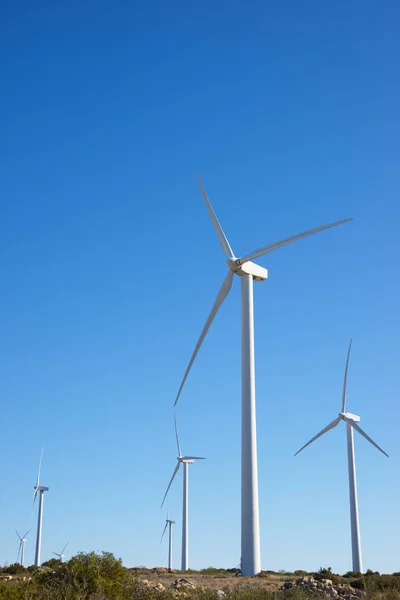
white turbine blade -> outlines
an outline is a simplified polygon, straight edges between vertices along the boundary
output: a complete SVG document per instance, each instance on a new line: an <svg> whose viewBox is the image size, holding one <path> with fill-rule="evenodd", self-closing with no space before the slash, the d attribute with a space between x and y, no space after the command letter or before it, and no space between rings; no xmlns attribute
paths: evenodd
<svg viewBox="0 0 400 600"><path fill-rule="evenodd" d="M325 433L336 426L340 422L341 418L342 417L339 417L332 422L315 436L303 446L300 450L295 453L295 457L298 454L309 445L324 434Z"/></svg>
<svg viewBox="0 0 400 600"><path fill-rule="evenodd" d="M53 552L52 551L53 554L59 557L62 556L60 554Z"/></svg>
<svg viewBox="0 0 400 600"><path fill-rule="evenodd" d="M161 537L160 544L161 545L165 532L168 526L168 520L166 523Z"/></svg>
<svg viewBox="0 0 400 600"><path fill-rule="evenodd" d="M178 461L172 476L166 491L160 508L163 506L164 502L169 490L174 478L178 471L181 463Z"/></svg>
<svg viewBox="0 0 400 600"><path fill-rule="evenodd" d="M367 440L381 452L386 456L389 458L389 455L366 434L356 422L352 419L348 417L344 417L344 420L348 423L357 431Z"/></svg>
<svg viewBox="0 0 400 600"><path fill-rule="evenodd" d="M175 413L174 415L174 419L175 429L176 439L178 451L178 456L181 457L181 450L179 440L177 426Z"/></svg>
<svg viewBox="0 0 400 600"><path fill-rule="evenodd" d="M347 381L348 369L350 354L352 343L352 338L350 341L347 358L345 370L344 380L342 398L342 411L344 414L346 406L347 386Z"/></svg>
<svg viewBox="0 0 400 600"><path fill-rule="evenodd" d="M65 550L69 543L69 540L65 545L63 549L62 548L61 556L63 554Z"/></svg>
<svg viewBox="0 0 400 600"><path fill-rule="evenodd" d="M215 301L194 350L185 373L174 404L176 406L182 390L191 368L203 341L219 309L226 298L231 288L234 274L230 269L219 291Z"/></svg>
<svg viewBox="0 0 400 600"><path fill-rule="evenodd" d="M182 460L202 460L206 459L204 457L190 456L186 456L182 458L184 459Z"/></svg>
<svg viewBox="0 0 400 600"><path fill-rule="evenodd" d="M19 546L17 557L17 563L19 560L20 556L22 556L22 545L23 543L21 539Z"/></svg>
<svg viewBox="0 0 400 600"><path fill-rule="evenodd" d="M309 236L327 229L333 227L337 226L352 220L352 218L348 218L350 219L346 219L321 226L283 239L277 242L267 245L256 250L249 254L244 256L239 259L239 264L243 264L246 262L254 260L264 255L282 247L298 240Z"/></svg>
<svg viewBox="0 0 400 600"><path fill-rule="evenodd" d="M197 178L200 186L201 191L207 207L207 209L211 218L218 237L222 247L225 253L228 258L234 258L233 252L225 235L219 222L213 209L203 186L202 182L198 173L196 173Z"/></svg>
<svg viewBox="0 0 400 600"><path fill-rule="evenodd" d="M24 534L23 538L27 538L25 537L30 533L31 529L30 529Z"/></svg>
<svg viewBox="0 0 400 600"><path fill-rule="evenodd" d="M36 498L38 492L38 488L36 486L34 490L33 498L32 511L33 509L35 504Z"/></svg>
<svg viewBox="0 0 400 600"><path fill-rule="evenodd" d="M19 539L22 541L22 539L17 530L15 530Z"/></svg>
<svg viewBox="0 0 400 600"><path fill-rule="evenodd" d="M40 482L40 475L41 467L43 452L43 446L42 448L40 458L38 470L37 480L36 487L38 487Z"/></svg>

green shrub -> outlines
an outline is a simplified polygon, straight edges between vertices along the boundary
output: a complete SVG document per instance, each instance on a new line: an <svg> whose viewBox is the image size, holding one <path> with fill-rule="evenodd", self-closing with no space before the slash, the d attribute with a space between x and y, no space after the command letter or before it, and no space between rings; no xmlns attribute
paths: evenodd
<svg viewBox="0 0 400 600"><path fill-rule="evenodd" d="M11 585L7 583L0 581L0 596L1 600L21 600L30 599L27 593L29 586L29 582L19 582L15 585Z"/></svg>
<svg viewBox="0 0 400 600"><path fill-rule="evenodd" d="M382 575L378 576L374 575L369 577L365 581L365 589L367 590L385 592L391 590L400 591L400 576L390 575Z"/></svg>
<svg viewBox="0 0 400 600"><path fill-rule="evenodd" d="M42 567L49 567L53 569L54 569L61 565L62 564L60 559L53 559L53 558L49 560L43 563L42 562Z"/></svg>
<svg viewBox="0 0 400 600"><path fill-rule="evenodd" d="M225 573L228 572L224 569L223 568L207 567L208 568L201 569L200 572L202 574L206 574L210 575L217 574Z"/></svg>
<svg viewBox="0 0 400 600"><path fill-rule="evenodd" d="M326 579L328 579L332 581L333 585L337 585L341 583L341 579L339 575L333 573L331 568L326 569L326 568L321 567L317 573L313 573L313 577L317 580Z"/></svg>
<svg viewBox="0 0 400 600"><path fill-rule="evenodd" d="M31 565L27 567L27 571L32 574L33 573L37 572L39 568L35 565Z"/></svg>
<svg viewBox="0 0 400 600"><path fill-rule="evenodd" d="M24 574L27 570L19 563L14 563L4 569L3 573L4 572L11 575Z"/></svg>
<svg viewBox="0 0 400 600"><path fill-rule="evenodd" d="M359 572L351 571L349 571L343 575L343 577L347 578L351 578L360 577L363 575Z"/></svg>
<svg viewBox="0 0 400 600"><path fill-rule="evenodd" d="M360 579L350 581L350 586L354 588L359 590L363 590L365 589L365 585L364 578L360 578Z"/></svg>

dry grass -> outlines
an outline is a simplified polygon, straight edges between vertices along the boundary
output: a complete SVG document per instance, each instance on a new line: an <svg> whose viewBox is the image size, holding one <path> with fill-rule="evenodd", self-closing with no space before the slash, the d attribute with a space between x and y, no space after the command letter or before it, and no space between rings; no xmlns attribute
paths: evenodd
<svg viewBox="0 0 400 600"><path fill-rule="evenodd" d="M236 591L248 591L258 589L277 591L285 581L292 580L297 580L296 576L277 573L265 574L259 577L238 577L233 574L223 572L212 574L191 571L189 572L176 571L169 573L164 571L164 569L130 569L129 571L140 579L145 579L154 584L161 583L167 588L177 580L182 577L188 580L197 587L211 590Z"/></svg>

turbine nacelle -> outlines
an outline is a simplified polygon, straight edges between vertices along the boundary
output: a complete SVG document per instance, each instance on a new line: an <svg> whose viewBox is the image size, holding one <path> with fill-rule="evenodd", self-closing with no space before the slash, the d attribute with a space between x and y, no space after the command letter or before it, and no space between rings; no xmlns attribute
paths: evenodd
<svg viewBox="0 0 400 600"><path fill-rule="evenodd" d="M42 492L49 491L49 487L43 486L34 486L35 493L36 492Z"/></svg>
<svg viewBox="0 0 400 600"><path fill-rule="evenodd" d="M346 418L352 419L355 422L360 422L360 416L347 412L340 412L338 416L343 420L344 420L345 422Z"/></svg>
<svg viewBox="0 0 400 600"><path fill-rule="evenodd" d="M262 267L251 261L247 261L241 264L241 260L234 257L227 259L227 264L230 270L231 270L236 274L240 276L247 274L251 274L256 281L263 281L267 279L268 275L268 270Z"/></svg>

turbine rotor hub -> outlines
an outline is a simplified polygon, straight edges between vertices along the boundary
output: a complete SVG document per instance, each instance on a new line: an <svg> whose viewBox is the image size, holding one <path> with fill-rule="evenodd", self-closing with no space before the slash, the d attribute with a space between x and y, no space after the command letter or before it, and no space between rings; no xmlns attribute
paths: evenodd
<svg viewBox="0 0 400 600"><path fill-rule="evenodd" d="M239 261L240 259L235 258L237 257L231 257L233 258L228 258L228 260L226 261L229 268L231 270L235 273L237 273L240 269L241 267Z"/></svg>
<svg viewBox="0 0 400 600"><path fill-rule="evenodd" d="M257 281L262 281L267 279L268 275L268 271L264 268L251 261L247 261L242 264L241 265L240 260L234 257L227 260L228 267L236 274L241 276L247 274L252 275L253 279Z"/></svg>

